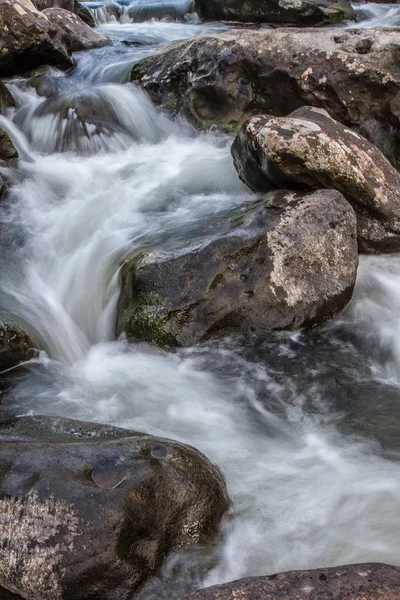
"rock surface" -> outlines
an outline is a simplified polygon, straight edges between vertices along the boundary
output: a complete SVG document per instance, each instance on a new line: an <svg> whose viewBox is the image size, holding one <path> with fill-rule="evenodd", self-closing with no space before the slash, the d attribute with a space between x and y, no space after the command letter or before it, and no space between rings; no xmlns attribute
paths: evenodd
<svg viewBox="0 0 400 600"><path fill-rule="evenodd" d="M208 20L215 20L249 22L257 22L304 25L321 25L327 23L336 23L346 20L353 20L356 16L348 0L341 0L337 2L333 0L252 0L196 0L196 9L201 18Z"/></svg>
<svg viewBox="0 0 400 600"><path fill-rule="evenodd" d="M264 192L274 187L290 187L314 189L326 188L339 190L352 205L358 217L358 237L360 250L366 252L391 252L400 250L400 174L379 150L364 138L332 119L326 111L317 108L303 107L286 117L256 116L243 125L232 146L234 163L241 179L255 191Z"/></svg>
<svg viewBox="0 0 400 600"><path fill-rule="evenodd" d="M8 0L3 0L0 4L0 76L8 76L21 72L26 72L42 64L49 64L63 68L72 66L72 60L62 38L62 33L58 26L51 22L28 1Z"/></svg>
<svg viewBox="0 0 400 600"><path fill-rule="evenodd" d="M4 83L0 80L0 113L5 113L6 109L10 107L15 106L15 101L12 95L7 88Z"/></svg>
<svg viewBox="0 0 400 600"><path fill-rule="evenodd" d="M0 521L2 548L0 578L0 597L2 588L25 600L127 600L135 589L158 568L168 553L189 544L206 543L217 534L220 520L228 505L225 484L219 471L197 450L177 442L113 428L48 417L27 417L0 424L0 511L3 517Z"/></svg>
<svg viewBox="0 0 400 600"><path fill-rule="evenodd" d="M190 595L190 600L304 600L308 599L315 600L394 600L400 597L400 568L378 563L362 564L306 571L294 571L263 577L248 578L217 586L210 587Z"/></svg>
<svg viewBox="0 0 400 600"><path fill-rule="evenodd" d="M7 161L18 157L18 153L8 133L4 130L0 128L0 161Z"/></svg>
<svg viewBox="0 0 400 600"><path fill-rule="evenodd" d="M52 23L59 27L63 34L65 43L70 51L76 51L85 50L102 47L110 43L109 38L92 30L80 17L73 13L61 8L50 8L44 10L43 13L48 19Z"/></svg>
<svg viewBox="0 0 400 600"><path fill-rule="evenodd" d="M254 337L276 329L294 329L318 324L332 317L346 305L352 294L358 262L356 236L356 219L353 211L342 195L334 191L323 191L307 194L275 190L227 224L225 233L194 242L186 247L164 252L137 253L122 266L122 290L119 303L118 320L118 333L125 331L130 337L168 346L188 346L213 338L225 336L239 336Z"/></svg>
<svg viewBox="0 0 400 600"><path fill-rule="evenodd" d="M34 355L35 343L31 337L19 327L13 324L9 324L2 322L0 324L0 371L8 369L26 361Z"/></svg>
<svg viewBox="0 0 400 600"><path fill-rule="evenodd" d="M326 109L333 117L366 137L383 150L393 162L400 159L400 38L396 30L284 29L258 31L250 30L233 30L220 34L202 35L188 41L170 43L139 62L132 69L132 80L139 81L156 103L176 114L182 112L197 126L207 128L215 124L228 131L234 131L247 119L256 114L266 113L283 116L304 105L310 105Z"/></svg>

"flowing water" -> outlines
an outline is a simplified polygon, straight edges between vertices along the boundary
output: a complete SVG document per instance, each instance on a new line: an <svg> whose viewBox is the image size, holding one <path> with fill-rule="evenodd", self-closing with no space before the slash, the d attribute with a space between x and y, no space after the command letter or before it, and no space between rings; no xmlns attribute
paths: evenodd
<svg viewBox="0 0 400 600"><path fill-rule="evenodd" d="M3 397L2 411L17 414L43 413L113 424L177 439L198 447L220 466L226 477L232 502L213 569L201 581L193 575L190 560L177 572L173 559L161 577L163 592L144 591L140 598L181 598L193 587L250 575L367 561L400 564L400 437L400 256L362 257L353 301L344 314L324 328L309 335L297 333L275 335L251 347L228 340L169 353L115 339L115 311L119 291L118 264L136 248L167 246L216 229L217 214L254 199L238 180L230 156L230 138L214 134L198 134L184 121L174 121L154 108L142 91L127 81L132 63L167 41L226 28L220 24L202 25L189 13L190 1L165 2L167 19L136 23L132 5L113 2L89 3L101 30L114 40L110 47L76 55L76 68L67 75L54 69L30 80L16 78L8 83L19 104L0 123L9 131L20 152L19 168L6 172L14 183L8 203L1 208L1 230L8 241L2 245L0 306L4 315L11 316L35 336L44 352L26 371L12 378L13 389ZM358 10L377 15L377 7ZM386 16L393 9L379 5Z"/></svg>

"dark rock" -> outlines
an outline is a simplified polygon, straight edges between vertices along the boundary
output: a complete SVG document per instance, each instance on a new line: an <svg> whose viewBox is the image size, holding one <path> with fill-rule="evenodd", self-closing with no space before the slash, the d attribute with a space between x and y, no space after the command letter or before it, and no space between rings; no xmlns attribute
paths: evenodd
<svg viewBox="0 0 400 600"><path fill-rule="evenodd" d="M215 124L227 131L234 131L247 119L256 114L271 114L283 116L304 105L310 105L326 109L333 117L366 137L380 148L393 161L400 159L400 38L396 30L277 29L256 31L244 29L199 36L191 40L168 44L134 65L131 79L140 83L150 95L155 103L175 114L182 112L198 127L208 128ZM358 53L365 38L374 44L368 53Z"/></svg>
<svg viewBox="0 0 400 600"><path fill-rule="evenodd" d="M6 370L26 361L33 357L32 353L36 347L35 343L31 337L17 325L1 322L0 325L0 371Z"/></svg>
<svg viewBox="0 0 400 600"><path fill-rule="evenodd" d="M18 157L18 153L8 133L4 130L0 128L0 159L5 161L13 159Z"/></svg>
<svg viewBox="0 0 400 600"><path fill-rule="evenodd" d="M92 14L89 10L79 2L76 0L74 6L74 10L75 14L83 20L87 25L91 27L95 27L95 22Z"/></svg>
<svg viewBox="0 0 400 600"><path fill-rule="evenodd" d="M378 563L363 564L304 571L293 571L269 576L248 578L217 586L210 587L190 595L190 600L304 600L308 598L316 600L395 600L400 597L400 568Z"/></svg>
<svg viewBox="0 0 400 600"><path fill-rule="evenodd" d="M217 20L247 22L257 22L304 25L321 25L327 23L334 23L355 19L355 13L348 0L341 0L337 3L333 0L248 0L244 2L240 0L195 0L196 9L202 19L209 20Z"/></svg>
<svg viewBox="0 0 400 600"><path fill-rule="evenodd" d="M102 47L110 43L109 38L92 30L80 17L73 13L60 8L50 8L44 10L42 14L46 15L49 21L60 28L63 33L63 39L70 51L76 51L85 50Z"/></svg>
<svg viewBox="0 0 400 600"><path fill-rule="evenodd" d="M174 441L118 429L54 418L34 417L0 423L0 499L2 550L0 577L0 597L2 587L26 600L52 600L64 598L70 600L126 600L161 565L167 554L186 545L207 543L217 534L220 520L228 505L225 483L219 471L196 449Z"/></svg>
<svg viewBox="0 0 400 600"><path fill-rule="evenodd" d="M276 191L268 194L226 225L226 233L212 236L175 250L138 253L122 265L122 286L118 314L118 333L125 331L129 337L165 345L189 346L215 337L244 335L248 338L264 334L269 330L309 327L327 320L343 309L351 297L358 264L355 215L350 206L340 194L334 191L323 191L307 194L284 191Z"/></svg>
<svg viewBox="0 0 400 600"><path fill-rule="evenodd" d="M49 64L63 68L72 66L72 60L62 38L62 33L59 27L50 21L31 4L29 0L3 0L0 4L0 76L8 76L21 72L26 72L40 65Z"/></svg>
<svg viewBox="0 0 400 600"><path fill-rule="evenodd" d="M73 12L79 16L85 23L91 27L95 25L93 17L89 10L84 6L77 0L32 0L34 5L38 10L43 11L49 8L60 8L68 11Z"/></svg>
<svg viewBox="0 0 400 600"><path fill-rule="evenodd" d="M15 101L12 95L8 89L2 81L0 79L0 113L4 113L5 112L7 108L15 106Z"/></svg>
<svg viewBox="0 0 400 600"><path fill-rule="evenodd" d="M255 191L264 192L273 187L295 187L305 189L335 189L341 192L352 205L358 217L358 237L360 250L364 252L391 252L400 250L400 174L389 162L381 151L364 138L332 119L325 110L309 107L303 107L286 117L256 116L243 125L232 146L234 163L241 179Z"/></svg>
<svg viewBox="0 0 400 600"><path fill-rule="evenodd" d="M141 22L153 19L163 19L168 18L176 20L181 20L185 14L192 12L194 9L194 4L193 0L186 0L179 4L171 2L160 1L144 3L131 4L128 11L129 17L136 22Z"/></svg>

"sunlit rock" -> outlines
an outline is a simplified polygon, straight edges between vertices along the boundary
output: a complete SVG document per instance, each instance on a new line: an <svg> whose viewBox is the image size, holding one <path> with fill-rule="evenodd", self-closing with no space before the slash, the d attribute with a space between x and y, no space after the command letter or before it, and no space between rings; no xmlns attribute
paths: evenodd
<svg viewBox="0 0 400 600"><path fill-rule="evenodd" d="M360 250L368 252L390 252L400 250L400 174L390 163L381 151L364 138L332 119L326 111L304 106L286 117L256 116L244 124L233 144L232 151L235 166L241 179L255 191L264 192L274 187L291 187L309 189L335 189L341 192L352 205L358 217L358 235Z"/></svg>

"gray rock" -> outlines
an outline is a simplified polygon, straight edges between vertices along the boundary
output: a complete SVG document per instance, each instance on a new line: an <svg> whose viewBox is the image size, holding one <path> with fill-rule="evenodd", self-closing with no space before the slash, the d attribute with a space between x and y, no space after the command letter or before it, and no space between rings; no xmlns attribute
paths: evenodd
<svg viewBox="0 0 400 600"><path fill-rule="evenodd" d="M190 595L190 600L302 600L308 597L313 600L394 600L400 597L400 568L377 563L362 564L304 571L295 571L262 577L255 577L240 580L217 586L210 587Z"/></svg>
<svg viewBox="0 0 400 600"><path fill-rule="evenodd" d="M256 114L271 114L283 116L304 105L310 105L326 109L333 117L366 137L380 148L394 162L400 158L400 37L396 30L289 29L284 28L273 30L233 30L220 34L202 35L190 40L168 44L136 64L132 70L132 80L139 82L150 95L155 103L175 114L182 113L197 126L205 129L215 125L227 131L236 131L245 120ZM371 47L365 54L365 40ZM363 53L358 52L362 43Z"/></svg>
<svg viewBox="0 0 400 600"><path fill-rule="evenodd" d="M8 161L15 158L18 158L18 153L8 133L4 130L0 128L0 161Z"/></svg>
<svg viewBox="0 0 400 600"><path fill-rule="evenodd" d="M2 81L0 79L0 113L4 113L7 109L7 108L15 106L15 101L12 95L8 89Z"/></svg>
<svg viewBox="0 0 400 600"><path fill-rule="evenodd" d="M262 335L271 330L309 327L327 320L344 308L352 294L358 262L356 236L356 222L354 212L340 193L333 191L322 191L306 194L287 191L276 191L268 194L260 201L226 224L225 234L215 235L175 250L138 253L122 265L122 286L118 314L118 333L124 331L132 338L150 341L160 345L189 346L212 338L243 335L249 337Z"/></svg>
<svg viewBox="0 0 400 600"><path fill-rule="evenodd" d="M22 72L26 72L40 65L49 64L65 69L73 64L67 48L63 40L60 28L49 20L32 5L29 0L3 0L0 4L0 76L8 76Z"/></svg>
<svg viewBox="0 0 400 600"><path fill-rule="evenodd" d="M355 13L348 0L341 0L337 2L333 0L215 0L195 0L197 11L202 18L208 20L217 20L247 22L257 22L304 25L317 25L337 23L346 20L355 20Z"/></svg>
<svg viewBox="0 0 400 600"><path fill-rule="evenodd" d="M364 252L391 252L400 250L400 174L389 162L381 151L364 138L332 119L326 111L310 107L302 107L287 117L259 116L254 117L244 124L233 144L232 151L235 166L241 179L254 190L264 192L272 187L293 187L309 189L335 189L341 192L352 205L358 217L358 237L360 250Z"/></svg>
<svg viewBox="0 0 400 600"><path fill-rule="evenodd" d="M0 588L12 593L25 600L126 600L162 563L168 553L192 544L206 544L217 535L220 520L228 505L225 483L219 471L196 449L177 442L113 428L61 419L34 417L0 423L0 461L5 468L0 469L0 527L2 546Z"/></svg>
<svg viewBox="0 0 400 600"><path fill-rule="evenodd" d="M105 35L97 33L78 16L72 12L59 8L44 9L43 13L51 23L59 27L63 34L63 38L66 45L70 51L75 51L86 50L105 46L110 43L110 39Z"/></svg>

